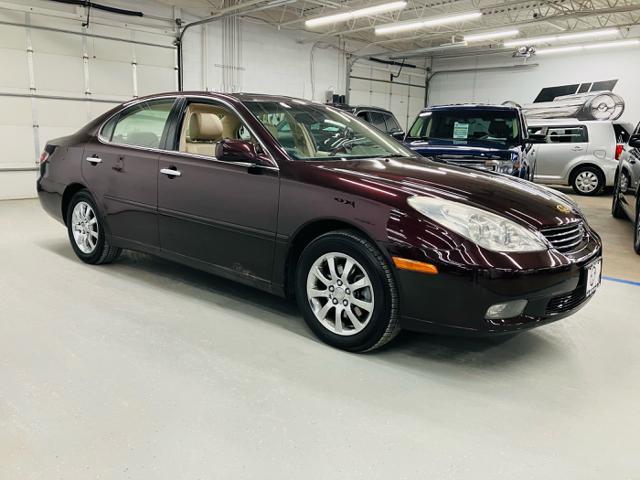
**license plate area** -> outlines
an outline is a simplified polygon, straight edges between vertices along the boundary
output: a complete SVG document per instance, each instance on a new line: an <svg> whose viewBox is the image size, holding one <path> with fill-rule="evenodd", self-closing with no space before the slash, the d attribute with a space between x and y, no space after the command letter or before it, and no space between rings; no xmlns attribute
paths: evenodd
<svg viewBox="0 0 640 480"><path fill-rule="evenodd" d="M600 258L585 267L585 278L586 290L585 295L588 297L593 294L601 283L602 263L602 259Z"/></svg>

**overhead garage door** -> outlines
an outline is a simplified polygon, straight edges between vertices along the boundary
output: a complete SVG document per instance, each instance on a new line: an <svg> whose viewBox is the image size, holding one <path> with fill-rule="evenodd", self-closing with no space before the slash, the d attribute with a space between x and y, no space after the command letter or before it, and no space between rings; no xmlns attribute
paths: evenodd
<svg viewBox="0 0 640 480"><path fill-rule="evenodd" d="M176 55L172 33L157 29L159 33L95 24L86 29L76 20L41 14L0 9L0 144L3 148L0 157L0 199L35 197L36 162L47 140L73 133L96 116L124 101L155 92L176 90L177 86Z"/></svg>
<svg viewBox="0 0 640 480"><path fill-rule="evenodd" d="M407 128L424 106L425 90L425 75L417 71L413 72L406 68L398 77L390 82L390 73L395 73L399 70L395 66L392 71L379 66L366 63L356 63L351 70L349 103L354 106L358 105L375 106L387 109L393 112L403 129Z"/></svg>

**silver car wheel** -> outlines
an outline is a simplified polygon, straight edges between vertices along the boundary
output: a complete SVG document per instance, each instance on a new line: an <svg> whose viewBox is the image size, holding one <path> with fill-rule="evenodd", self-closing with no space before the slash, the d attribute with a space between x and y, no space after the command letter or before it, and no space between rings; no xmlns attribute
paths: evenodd
<svg viewBox="0 0 640 480"><path fill-rule="evenodd" d="M97 246L99 235L99 229L96 215L92 207L87 202L81 201L74 206L71 219L73 237L77 247L83 253L87 255L93 253Z"/></svg>
<svg viewBox="0 0 640 480"><path fill-rule="evenodd" d="M361 264L347 254L336 252L331 252L323 255L314 262L308 273L306 289L309 304L317 320L328 330L335 334L342 336L350 336L358 333L366 327L371 319L375 305L373 288L369 276Z"/></svg>
<svg viewBox="0 0 640 480"><path fill-rule="evenodd" d="M595 172L589 171L582 171L576 176L575 183L578 190L584 193L590 193L594 191L599 185L599 179Z"/></svg>
<svg viewBox="0 0 640 480"><path fill-rule="evenodd" d="M626 193L627 190L629 186L629 178L626 173L622 172L619 185L620 193Z"/></svg>

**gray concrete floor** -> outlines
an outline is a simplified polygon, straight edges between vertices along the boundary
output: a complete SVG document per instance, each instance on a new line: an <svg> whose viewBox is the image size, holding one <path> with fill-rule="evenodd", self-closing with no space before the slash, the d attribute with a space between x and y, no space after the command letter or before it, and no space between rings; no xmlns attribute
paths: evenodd
<svg viewBox="0 0 640 480"><path fill-rule="evenodd" d="M9 479L350 479L639 479L640 410L639 287L606 280L590 305L569 319L503 341L471 340L405 333L379 354L353 355L318 344L286 301L145 255L128 254L111 266L89 267L75 259L63 228L45 215L35 201L0 202L0 480Z"/></svg>

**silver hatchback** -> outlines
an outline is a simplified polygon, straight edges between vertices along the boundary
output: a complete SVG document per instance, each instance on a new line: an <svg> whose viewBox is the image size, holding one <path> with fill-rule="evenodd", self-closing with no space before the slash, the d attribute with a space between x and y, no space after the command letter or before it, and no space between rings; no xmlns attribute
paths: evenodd
<svg viewBox="0 0 640 480"><path fill-rule="evenodd" d="M544 140L544 143L537 144L534 149L535 163L534 181L540 184L570 185L578 195L598 195L604 187L614 185L615 173L618 166L617 158L621 150L618 146L615 130L611 121L583 121L572 119L538 119L528 121L529 135Z"/></svg>

